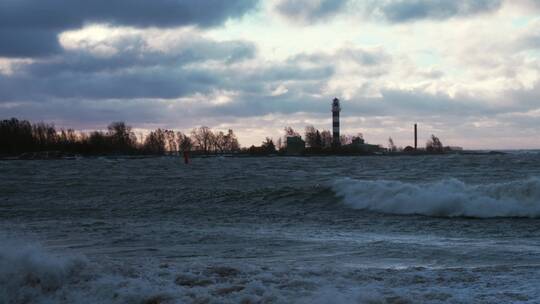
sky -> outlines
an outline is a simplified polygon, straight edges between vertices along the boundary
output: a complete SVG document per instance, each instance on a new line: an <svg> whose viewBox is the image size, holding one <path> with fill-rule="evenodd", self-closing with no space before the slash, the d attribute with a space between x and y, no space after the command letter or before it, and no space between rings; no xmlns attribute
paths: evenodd
<svg viewBox="0 0 540 304"><path fill-rule="evenodd" d="M217 130L233 129L243 146L258 145L268 136L276 139L283 135L284 126L291 126L301 133L307 124L320 129L331 129L330 103L335 96L341 99L341 132L353 135L361 132L368 143L386 145L390 136L398 146L413 145L413 123L419 124L419 143L425 142L431 134L437 135L444 144L472 149L523 149L540 147L540 0L203 0L41 0L0 0L0 119L14 117L36 121L53 122L56 126L84 130L104 129L111 121L125 121L141 134L157 127L187 131L202 124Z"/></svg>

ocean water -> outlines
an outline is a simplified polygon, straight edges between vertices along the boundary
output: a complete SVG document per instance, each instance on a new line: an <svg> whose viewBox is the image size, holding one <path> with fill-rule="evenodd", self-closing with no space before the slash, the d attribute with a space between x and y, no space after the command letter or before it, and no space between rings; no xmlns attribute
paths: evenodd
<svg viewBox="0 0 540 304"><path fill-rule="evenodd" d="M0 161L0 303L540 303L540 154L535 151L500 155L459 155L410 157L200 158L185 166L181 159L169 157L141 159L109 158L85 158L74 160L25 161Z"/></svg>

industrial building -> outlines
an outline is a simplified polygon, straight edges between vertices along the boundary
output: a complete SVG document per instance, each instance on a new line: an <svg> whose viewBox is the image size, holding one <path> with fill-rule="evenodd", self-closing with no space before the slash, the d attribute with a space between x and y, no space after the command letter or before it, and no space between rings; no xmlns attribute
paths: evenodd
<svg viewBox="0 0 540 304"><path fill-rule="evenodd" d="M305 150L306 142L299 136L290 136L286 138L286 155L301 155L303 154Z"/></svg>
<svg viewBox="0 0 540 304"><path fill-rule="evenodd" d="M353 139L351 144L347 145L346 147L355 151L363 153L373 153L382 152L383 149L378 145L376 145L365 143L364 139L360 137L357 137Z"/></svg>

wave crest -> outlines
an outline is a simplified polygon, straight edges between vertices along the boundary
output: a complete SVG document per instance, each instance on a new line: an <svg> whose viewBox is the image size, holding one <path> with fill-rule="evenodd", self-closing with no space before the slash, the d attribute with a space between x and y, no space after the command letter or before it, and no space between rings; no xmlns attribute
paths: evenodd
<svg viewBox="0 0 540 304"><path fill-rule="evenodd" d="M496 217L526 217L533 218L540 217L540 178L533 177L527 179L502 183L497 183L478 185L469 185L457 179L448 179L429 183L417 184L386 180L370 181L347 179L336 180L332 188L338 196L342 198L345 204L353 208L393 214L414 214L431 216L491 218Z"/></svg>

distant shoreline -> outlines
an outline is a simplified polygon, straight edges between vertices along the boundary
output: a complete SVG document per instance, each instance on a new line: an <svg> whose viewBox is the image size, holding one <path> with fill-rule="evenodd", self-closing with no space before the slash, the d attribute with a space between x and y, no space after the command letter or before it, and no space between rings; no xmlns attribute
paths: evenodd
<svg viewBox="0 0 540 304"><path fill-rule="evenodd" d="M509 154L509 150L466 150L462 151L457 151L442 153L433 153L420 151L408 153L409 152L360 153L352 154L342 153L328 154L324 153L316 154L287 155L282 153L266 154L232 153L217 153L207 154L195 152L189 155L190 158L214 158L218 157L229 158L251 158L298 157L366 157L370 156L383 157L398 157L405 156L409 157L426 156L470 155L480 156L483 155L502 155ZM0 160L72 160L84 158L133 159L140 159L164 157L177 158L182 158L182 153L164 154L141 154L137 155L123 154L76 154L64 153L56 151L46 151L42 152L30 152L19 155L0 155ZM538 152L538 150L515 150L518 151L524 151Z"/></svg>

